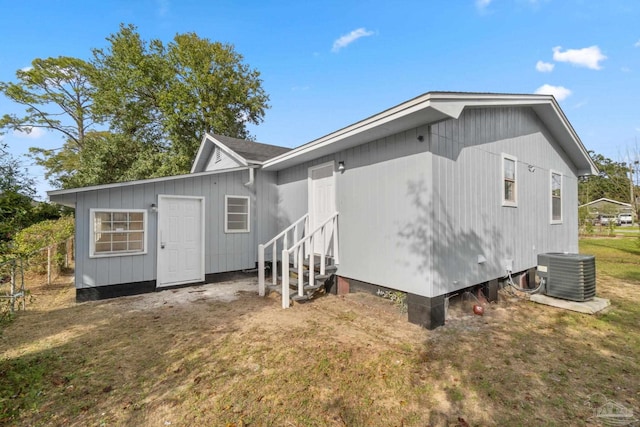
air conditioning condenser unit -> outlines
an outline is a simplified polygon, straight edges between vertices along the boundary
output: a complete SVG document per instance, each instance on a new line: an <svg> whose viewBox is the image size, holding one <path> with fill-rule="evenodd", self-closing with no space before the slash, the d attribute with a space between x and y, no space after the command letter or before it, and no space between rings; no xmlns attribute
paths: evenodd
<svg viewBox="0 0 640 427"><path fill-rule="evenodd" d="M582 302L595 298L596 283L595 274L595 257L590 255L563 253L546 253L538 255L537 275L545 282L541 290L548 296Z"/></svg>

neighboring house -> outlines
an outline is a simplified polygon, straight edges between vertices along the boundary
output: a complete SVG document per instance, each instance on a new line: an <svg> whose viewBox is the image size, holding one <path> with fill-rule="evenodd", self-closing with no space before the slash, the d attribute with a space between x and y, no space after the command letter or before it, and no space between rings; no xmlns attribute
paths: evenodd
<svg viewBox="0 0 640 427"><path fill-rule="evenodd" d="M616 216L620 214L633 214L633 208L631 204L618 201L606 198L601 198L579 206L579 208L586 208L588 213L591 218L596 219L605 216Z"/></svg>
<svg viewBox="0 0 640 427"><path fill-rule="evenodd" d="M213 274L254 268L261 255L257 245L268 241L280 231L304 218L307 233L335 213L332 256L339 258L337 287L339 292L362 288L406 291L410 321L431 328L444 324L445 297L471 286L495 282L509 273L534 269L539 252L578 252L577 177L597 173L596 167L553 96L430 92L291 150L207 134L188 175L49 192L50 200L76 208L76 283L78 300L146 292L165 287L207 281ZM329 251L317 242L303 246L324 254ZM287 245L295 247L295 236Z"/></svg>

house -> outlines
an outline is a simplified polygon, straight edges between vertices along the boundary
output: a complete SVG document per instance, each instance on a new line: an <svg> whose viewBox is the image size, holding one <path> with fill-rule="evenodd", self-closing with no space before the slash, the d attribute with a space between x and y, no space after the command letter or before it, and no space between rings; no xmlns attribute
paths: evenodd
<svg viewBox="0 0 640 427"><path fill-rule="evenodd" d="M634 216L634 210L631 204L618 201L606 198L601 198L579 206L580 209L585 208L590 218L595 220L599 220L603 217L616 217L620 214L626 214Z"/></svg>
<svg viewBox="0 0 640 427"><path fill-rule="evenodd" d="M190 174L179 176L48 192L52 201L76 208L76 284L78 300L124 295L210 280L216 274L264 266L265 260L299 269L298 278L319 274L325 278L325 259L333 259L338 292L382 289L406 292L410 321L432 329L444 323L445 296L479 284L493 284L508 274L534 269L540 252L578 252L577 178L598 172L572 126L553 97L546 95L429 92L291 150L209 135L204 138ZM311 259L310 253L321 258L319 272L301 270L303 262ZM283 306L288 306L288 286L282 286ZM303 296L304 279L300 281L298 295ZM261 284L265 270L259 268Z"/></svg>
<svg viewBox="0 0 640 427"><path fill-rule="evenodd" d="M276 188L273 174L263 174L259 169L264 160L291 150L286 148L240 140L217 135L205 135L190 174L48 192L52 202L75 208L76 216L75 282L77 302L144 293L174 286L213 280L216 274L255 268L257 245L277 232Z"/></svg>

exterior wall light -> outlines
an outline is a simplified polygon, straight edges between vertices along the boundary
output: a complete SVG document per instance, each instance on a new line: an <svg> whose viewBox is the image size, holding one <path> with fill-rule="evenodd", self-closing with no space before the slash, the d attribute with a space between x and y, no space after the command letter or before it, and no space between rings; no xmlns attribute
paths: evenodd
<svg viewBox="0 0 640 427"><path fill-rule="evenodd" d="M339 161L338 166L338 171L342 173L346 170L344 161Z"/></svg>

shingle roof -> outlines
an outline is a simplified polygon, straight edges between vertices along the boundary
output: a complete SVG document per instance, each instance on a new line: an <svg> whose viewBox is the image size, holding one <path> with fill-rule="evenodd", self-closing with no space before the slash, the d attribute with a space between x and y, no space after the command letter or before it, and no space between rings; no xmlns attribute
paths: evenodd
<svg viewBox="0 0 640 427"><path fill-rule="evenodd" d="M262 162L282 154L291 150L291 148L282 147L239 139L216 134L212 134L211 136L247 160Z"/></svg>

